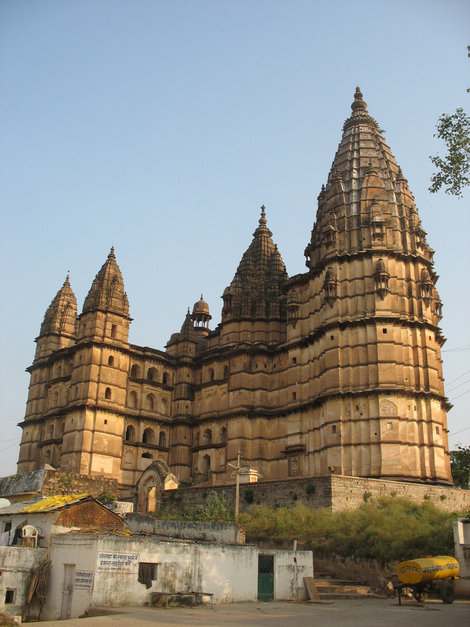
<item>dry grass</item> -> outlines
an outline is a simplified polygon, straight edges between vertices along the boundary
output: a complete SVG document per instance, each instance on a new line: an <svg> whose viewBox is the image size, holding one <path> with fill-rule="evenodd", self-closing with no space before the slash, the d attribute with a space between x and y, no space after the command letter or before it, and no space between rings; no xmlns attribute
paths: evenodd
<svg viewBox="0 0 470 627"><path fill-rule="evenodd" d="M376 561L351 558L330 557L328 558L314 557L314 567L315 577L321 578L321 575L326 575L342 580L353 581L357 583L365 584L377 590L383 590L394 574L393 568L387 566L383 567Z"/></svg>

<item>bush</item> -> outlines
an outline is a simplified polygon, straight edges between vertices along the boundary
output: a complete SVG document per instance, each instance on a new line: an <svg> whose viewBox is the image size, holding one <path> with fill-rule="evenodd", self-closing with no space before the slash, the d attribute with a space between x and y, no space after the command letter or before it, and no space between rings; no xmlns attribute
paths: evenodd
<svg viewBox="0 0 470 627"><path fill-rule="evenodd" d="M184 519L216 522L231 521L235 520L234 512L230 509L224 492L219 496L215 491L209 491L207 498L207 502L205 506L197 505L186 510L182 516Z"/></svg>
<svg viewBox="0 0 470 627"><path fill-rule="evenodd" d="M453 536L452 523L458 516L442 510L429 501L418 504L406 498L387 497L366 502L356 510L333 512L327 508L316 509L300 504L290 509L284 508L270 509L263 505L251 507L248 513L241 514L240 521L246 526L247 542L269 542L279 545L290 545L295 538L306 548L312 549L317 557L335 556L365 560L376 560L380 565L419 557L425 555L453 554Z"/></svg>

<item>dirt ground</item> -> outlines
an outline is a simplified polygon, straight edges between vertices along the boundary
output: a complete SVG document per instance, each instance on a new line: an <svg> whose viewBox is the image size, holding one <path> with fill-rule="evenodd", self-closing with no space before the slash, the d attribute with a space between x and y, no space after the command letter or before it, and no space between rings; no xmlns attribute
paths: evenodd
<svg viewBox="0 0 470 627"><path fill-rule="evenodd" d="M422 604L412 601L404 601L401 607L396 599L365 599L363 600L338 600L328 604L282 602L254 603L243 603L215 605L213 610L205 606L193 608L174 607L166 608L152 608L146 607L103 609L104 615L69 620L28 623L30 627L45 627L49 626L66 627L104 627L108 625L119 627L146 627L152 625L176 627L180 626L255 627L261 626L278 627L292 626L296 627L327 626L396 627L401 624L406 625L433 627L441 627L447 625L457 627L470 626L470 601L457 601L450 605L432 601Z"/></svg>

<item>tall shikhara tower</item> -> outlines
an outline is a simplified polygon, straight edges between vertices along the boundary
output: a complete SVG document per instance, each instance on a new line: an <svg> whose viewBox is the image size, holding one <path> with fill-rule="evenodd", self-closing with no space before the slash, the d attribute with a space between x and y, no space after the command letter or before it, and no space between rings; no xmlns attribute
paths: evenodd
<svg viewBox="0 0 470 627"><path fill-rule="evenodd" d="M433 250L429 247L407 182L380 133L377 123L369 114L361 93L357 87L350 117L345 121L342 137L326 184L318 198L317 220L305 252L308 274L291 278L288 343L307 346L300 350L299 379L309 378L313 403L320 407L313 413L308 429L308 446L316 459L310 469L313 475L327 466L345 475L450 481L446 416L448 402L444 395L440 347L444 341L438 325L441 315L441 303L434 285L437 278L433 266Z"/></svg>
<svg viewBox="0 0 470 627"><path fill-rule="evenodd" d="M49 464L65 472L117 478L122 498L145 500L156 479L152 469L164 467L184 483L195 485L225 485L233 483L232 465L241 449L245 462L259 471L264 480L339 475L451 484L446 417L449 404L444 394L440 347L444 341L438 326L442 306L436 289L433 256L406 181L358 89L328 179L318 198L317 217L305 253L308 272L289 277L268 225L264 206L251 242L223 294L222 322L211 331L209 306L202 297L187 314L180 331L172 335L164 351L128 343L130 319L123 279L113 249L97 274L79 316L68 276L46 313L37 342L23 432L18 470L25 473Z"/></svg>

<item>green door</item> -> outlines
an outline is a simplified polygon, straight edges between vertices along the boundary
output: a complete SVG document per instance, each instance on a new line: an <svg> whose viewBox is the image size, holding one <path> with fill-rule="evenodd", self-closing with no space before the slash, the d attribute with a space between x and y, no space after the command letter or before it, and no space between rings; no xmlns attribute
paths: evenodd
<svg viewBox="0 0 470 627"><path fill-rule="evenodd" d="M258 601L272 601L274 598L274 556L270 555L258 555Z"/></svg>

